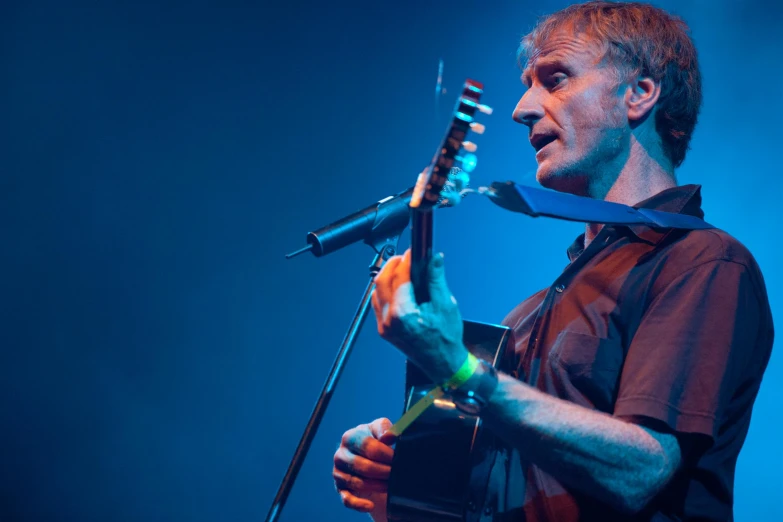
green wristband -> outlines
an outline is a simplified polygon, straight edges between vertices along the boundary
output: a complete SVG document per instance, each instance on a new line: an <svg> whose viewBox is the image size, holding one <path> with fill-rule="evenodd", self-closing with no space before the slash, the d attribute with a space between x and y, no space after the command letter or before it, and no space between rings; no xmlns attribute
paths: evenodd
<svg viewBox="0 0 783 522"><path fill-rule="evenodd" d="M466 360L457 372L447 381L442 386L443 389L457 389L472 377L479 365L479 359L471 353L469 352Z"/></svg>
<svg viewBox="0 0 783 522"><path fill-rule="evenodd" d="M444 390L448 389L453 390L458 388L470 379L476 371L479 365L479 359L469 352L465 362L455 374L445 383L442 386L433 388L423 397L412 406L408 410L389 430L396 436L400 436L414 420L420 416L426 409L436 401L444 397Z"/></svg>

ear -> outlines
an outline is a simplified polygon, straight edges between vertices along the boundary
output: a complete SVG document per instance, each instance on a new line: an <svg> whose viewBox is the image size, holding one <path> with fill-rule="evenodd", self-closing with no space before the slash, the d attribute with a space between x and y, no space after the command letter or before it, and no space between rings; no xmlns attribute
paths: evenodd
<svg viewBox="0 0 783 522"><path fill-rule="evenodd" d="M626 95L626 103L628 110L628 118L633 123L640 123L647 115L651 113L660 96L660 83L655 81L649 77L637 77L629 86Z"/></svg>

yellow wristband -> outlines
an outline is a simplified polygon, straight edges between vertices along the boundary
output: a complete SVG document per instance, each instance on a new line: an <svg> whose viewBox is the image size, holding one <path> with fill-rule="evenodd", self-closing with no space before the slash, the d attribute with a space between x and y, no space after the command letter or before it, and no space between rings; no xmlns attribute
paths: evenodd
<svg viewBox="0 0 783 522"><path fill-rule="evenodd" d="M423 397L412 406L408 410L390 429L389 431L398 436L402 434L413 421L417 418L431 405L444 396L444 390L449 389L453 390L459 387L469 380L479 366L479 359L469 352L465 362L455 374L445 383L440 387L434 387Z"/></svg>
<svg viewBox="0 0 783 522"><path fill-rule="evenodd" d="M447 381L441 386L445 389L456 389L458 388L470 379L475 372L479 365L479 359L468 351L467 359L457 372Z"/></svg>
<svg viewBox="0 0 783 522"><path fill-rule="evenodd" d="M408 410L390 429L389 431L398 436L402 434L404 430L430 406L437 400L441 399L444 395L444 390L439 387L434 387L423 397L412 406Z"/></svg>

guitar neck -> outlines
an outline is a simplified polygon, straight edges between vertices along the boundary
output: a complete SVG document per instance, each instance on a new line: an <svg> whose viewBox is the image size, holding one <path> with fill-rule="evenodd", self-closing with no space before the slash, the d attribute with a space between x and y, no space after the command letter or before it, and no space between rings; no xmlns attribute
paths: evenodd
<svg viewBox="0 0 783 522"><path fill-rule="evenodd" d="M486 113L491 113L491 108L478 104L483 88L482 84L468 79L464 84L462 94L457 100L450 124L429 166L419 174L409 204L411 208L411 279L417 303L422 304L430 301L430 296L427 270L432 256L433 222L433 211L441 199L441 193L453 169L460 170L454 163L465 164L465 158L458 156L459 151L463 148L471 153L476 150L475 144L464 140L469 132L473 130L479 133L483 132L483 126L474 122L474 115L477 110Z"/></svg>
<svg viewBox="0 0 783 522"><path fill-rule="evenodd" d="M433 213L431 209L425 210L411 209L411 279L417 303L422 304L430 301L430 297L427 273L428 266L432 257L433 235Z"/></svg>

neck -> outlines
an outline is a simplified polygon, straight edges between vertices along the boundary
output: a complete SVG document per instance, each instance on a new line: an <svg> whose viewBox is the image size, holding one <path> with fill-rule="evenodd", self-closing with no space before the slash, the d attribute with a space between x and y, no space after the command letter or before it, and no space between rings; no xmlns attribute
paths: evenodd
<svg viewBox="0 0 783 522"><path fill-rule="evenodd" d="M590 197L628 205L633 205L646 199L666 189L676 186L674 170L670 162L661 151L657 154L650 154L637 140L632 138L631 143L631 151L626 162L617 176L610 179L599 179L588 188ZM602 228L603 224L587 224L585 234L585 248L592 241Z"/></svg>

